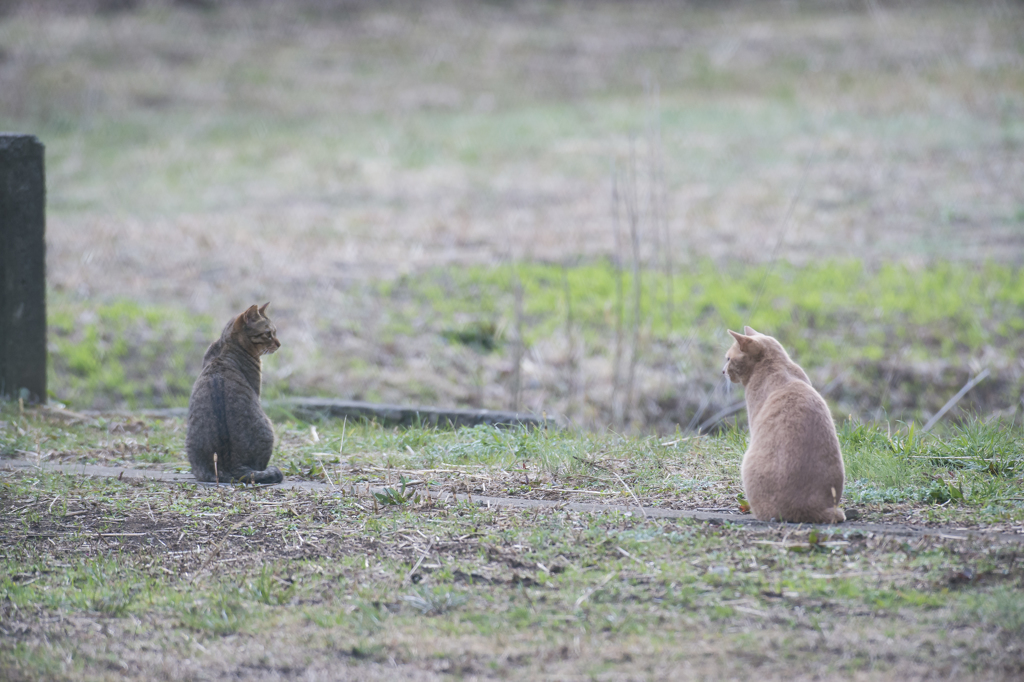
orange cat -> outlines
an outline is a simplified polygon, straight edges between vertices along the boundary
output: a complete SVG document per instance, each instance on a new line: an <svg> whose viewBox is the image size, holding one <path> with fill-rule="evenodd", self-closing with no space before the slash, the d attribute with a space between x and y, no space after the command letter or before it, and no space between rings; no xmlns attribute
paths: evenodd
<svg viewBox="0 0 1024 682"><path fill-rule="evenodd" d="M727 353L724 371L732 382L744 385L750 433L750 443L741 464L741 478L751 512L760 520L817 523L839 523L845 521L845 514L838 504L842 496L845 471L833 420L825 400L811 385L806 373L792 361L778 340L745 326L745 335L728 330L736 341Z"/></svg>

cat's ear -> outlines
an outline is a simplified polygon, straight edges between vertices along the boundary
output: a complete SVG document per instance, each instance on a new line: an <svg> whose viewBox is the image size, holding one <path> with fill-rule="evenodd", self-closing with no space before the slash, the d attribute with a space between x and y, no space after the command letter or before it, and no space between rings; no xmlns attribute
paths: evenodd
<svg viewBox="0 0 1024 682"><path fill-rule="evenodd" d="M245 322L253 322L257 320L259 316L259 311L257 305L254 304L243 313L242 317Z"/></svg>
<svg viewBox="0 0 1024 682"><path fill-rule="evenodd" d="M747 354L749 354L758 347L757 341L750 336L740 334L731 330L728 330L729 334L734 338L741 351Z"/></svg>
<svg viewBox="0 0 1024 682"><path fill-rule="evenodd" d="M744 329L744 333L749 336L751 336L759 334L759 332L758 332L749 326L745 326Z"/></svg>
<svg viewBox="0 0 1024 682"><path fill-rule="evenodd" d="M269 300L268 302L258 309L260 316L266 317L265 311L269 305Z"/></svg>

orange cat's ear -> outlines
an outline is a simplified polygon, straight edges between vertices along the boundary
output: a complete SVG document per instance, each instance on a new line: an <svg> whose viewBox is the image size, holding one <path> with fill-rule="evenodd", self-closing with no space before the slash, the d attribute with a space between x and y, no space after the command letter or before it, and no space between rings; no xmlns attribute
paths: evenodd
<svg viewBox="0 0 1024 682"><path fill-rule="evenodd" d="M734 338L741 351L748 354L758 346L757 341L751 337L740 334L731 330L728 330L729 334Z"/></svg>
<svg viewBox="0 0 1024 682"><path fill-rule="evenodd" d="M258 311L261 316L266 317L265 312L267 308L269 305L269 301L266 303L261 307L260 307Z"/></svg>
<svg viewBox="0 0 1024 682"><path fill-rule="evenodd" d="M749 326L745 326L744 329L744 333L749 336L751 336L759 334L759 333Z"/></svg>

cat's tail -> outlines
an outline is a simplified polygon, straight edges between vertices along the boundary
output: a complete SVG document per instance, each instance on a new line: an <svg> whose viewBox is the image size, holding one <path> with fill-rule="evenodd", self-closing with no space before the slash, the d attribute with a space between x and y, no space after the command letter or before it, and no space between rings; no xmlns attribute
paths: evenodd
<svg viewBox="0 0 1024 682"><path fill-rule="evenodd" d="M230 480L237 483L260 485L270 485L280 483L284 480L283 473L276 466L271 466L264 470L256 470L244 465L240 465L230 472ZM225 478L222 473L222 480Z"/></svg>

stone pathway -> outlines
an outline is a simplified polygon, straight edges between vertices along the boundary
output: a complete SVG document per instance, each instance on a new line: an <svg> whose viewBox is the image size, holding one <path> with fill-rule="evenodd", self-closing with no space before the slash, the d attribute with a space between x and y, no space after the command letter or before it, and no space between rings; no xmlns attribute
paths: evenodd
<svg viewBox="0 0 1024 682"><path fill-rule="evenodd" d="M749 514L666 509L631 505L587 503L486 496L442 492L428 494L440 501L453 500L487 507L566 510L593 513L602 513L615 511L651 518L688 518L717 525L726 522L746 526L752 530L785 527L811 527L807 524L785 524L761 522ZM35 463L27 460L0 460L0 471L22 471L39 470L74 475L126 479L144 479L170 483L211 486L215 484L197 483L192 474L176 473L150 469L137 469L78 464ZM836 526L819 527L847 534L855 532L878 535L920 537L934 537L955 540L979 538L997 542L1024 543L1024 532L1019 534L954 527L935 527L894 524L862 523L852 521ZM356 494L356 488L340 487L321 482L286 480L274 487L285 489L326 492L341 495ZM370 487L369 492L383 492L383 487ZM367 489L360 487L358 493Z"/></svg>

